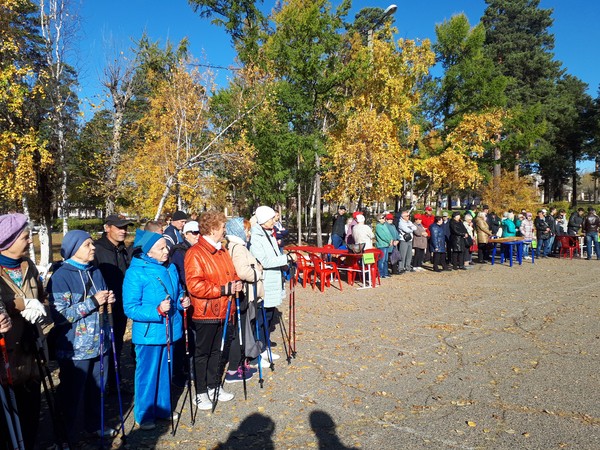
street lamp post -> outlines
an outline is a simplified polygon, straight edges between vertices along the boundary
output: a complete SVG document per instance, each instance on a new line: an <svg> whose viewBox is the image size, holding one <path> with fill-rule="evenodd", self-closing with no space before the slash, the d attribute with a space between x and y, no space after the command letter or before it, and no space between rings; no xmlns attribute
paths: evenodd
<svg viewBox="0 0 600 450"><path fill-rule="evenodd" d="M381 24L385 19L387 17L394 14L397 10L397 5L391 3L384 11L380 19L376 22L372 26L368 31L368 47L371 52L373 48L373 42L374 32L375 28Z"/></svg>

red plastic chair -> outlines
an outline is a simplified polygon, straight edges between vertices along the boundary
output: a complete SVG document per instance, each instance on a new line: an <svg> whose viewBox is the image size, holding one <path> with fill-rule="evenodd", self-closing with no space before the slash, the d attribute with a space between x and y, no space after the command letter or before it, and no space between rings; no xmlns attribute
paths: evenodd
<svg viewBox="0 0 600 450"><path fill-rule="evenodd" d="M576 236L559 235L557 238L560 245L560 249L559 256L565 256L568 252L571 260L573 258L575 251L579 252L580 250L579 245L579 241Z"/></svg>
<svg viewBox="0 0 600 450"><path fill-rule="evenodd" d="M302 285L304 289L306 287L307 281L312 285L312 276L314 272L314 266L311 260L307 258L304 254L297 252L290 252L296 255L296 268L295 279L298 284L300 275L301 275L302 279Z"/></svg>
<svg viewBox="0 0 600 450"><path fill-rule="evenodd" d="M354 284L355 277L360 273L361 269L360 263L362 256L354 254L348 254L343 256L343 261L340 257L338 264L338 268L346 271L347 275L347 281L349 285L353 286Z"/></svg>
<svg viewBox="0 0 600 450"><path fill-rule="evenodd" d="M330 262L326 262L321 258L315 255L311 255L311 261L313 262L314 270L314 275L312 283L312 287L314 288L318 278L320 282L320 289L323 293L325 286L330 287L331 283L330 281L332 277L337 279L341 291L343 290L337 264Z"/></svg>

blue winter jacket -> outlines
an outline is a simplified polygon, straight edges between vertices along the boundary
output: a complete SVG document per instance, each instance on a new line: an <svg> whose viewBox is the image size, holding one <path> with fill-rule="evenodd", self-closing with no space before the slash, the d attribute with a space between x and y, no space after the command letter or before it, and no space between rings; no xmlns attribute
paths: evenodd
<svg viewBox="0 0 600 450"><path fill-rule="evenodd" d="M430 251L433 252L446 253L446 239L444 226L433 223L429 229L431 237L430 240Z"/></svg>
<svg viewBox="0 0 600 450"><path fill-rule="evenodd" d="M167 344L165 323L167 319L160 315L157 309L159 305L168 295L173 300L169 312L169 333L171 342L179 340L182 336L182 320L180 299L183 295L176 267L173 263L166 266L153 260L143 259L139 255L134 257L125 275L123 290L123 302L125 315L133 321L132 330L132 343L143 345L163 345Z"/></svg>
<svg viewBox="0 0 600 450"><path fill-rule="evenodd" d="M83 360L95 358L100 354L100 332L98 308L97 302L91 297L97 292L107 289L105 282L99 269L93 266L82 270L65 261L52 275L47 285L52 316L56 329L56 333L52 342L58 359L64 359ZM104 331L104 354L110 347L108 320L105 314Z"/></svg>

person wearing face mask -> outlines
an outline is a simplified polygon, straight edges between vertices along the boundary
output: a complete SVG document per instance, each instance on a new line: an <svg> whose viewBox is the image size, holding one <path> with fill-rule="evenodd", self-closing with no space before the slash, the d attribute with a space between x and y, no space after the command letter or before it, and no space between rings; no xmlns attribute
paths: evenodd
<svg viewBox="0 0 600 450"><path fill-rule="evenodd" d="M0 302L1 310L6 312L0 314L0 333L4 334L9 357L8 363L13 380L13 389L15 393L25 447L27 449L33 448L38 427L41 397L40 390L40 375L37 368L35 357L36 335L41 335L40 323L49 318L44 303L45 296L35 264L25 256L30 243L27 217L22 214L9 214L0 216ZM11 445L8 430L4 430L3 417L0 421L0 449ZM0 378L4 376L4 361L1 361Z"/></svg>
<svg viewBox="0 0 600 450"><path fill-rule="evenodd" d="M232 400L234 395L222 389L217 389L220 383L221 371L220 362L224 363L228 358L227 351L229 344L225 346L223 356L220 351L225 322L228 321L226 342L230 343L234 330L231 319L235 311L234 296L242 290L243 286L237 275L231 257L222 244L225 233L226 216L221 212L211 210L202 214L199 221L200 237L197 244L187 251L184 263L187 289L190 296L193 308L192 320L194 325L195 340L196 404L199 410L210 410L217 401L224 402ZM227 307L229 301L233 303L228 317Z"/></svg>
<svg viewBox="0 0 600 450"><path fill-rule="evenodd" d="M101 391L105 388L107 376L101 377L101 365L107 368L110 344L108 323L104 322L104 354L100 352L100 330L99 309L115 301L114 293L108 290L101 273L92 263L95 255L95 247L91 237L87 232L80 230L72 230L65 235L61 247L61 255L65 260L51 277L47 286L52 314L56 329L54 341L56 356L60 370L58 392L71 442L76 442L77 432L75 426L81 410L83 412L86 431L101 436ZM112 437L116 435L116 430L105 427L104 436Z"/></svg>
<svg viewBox="0 0 600 450"><path fill-rule="evenodd" d="M189 299L184 295L175 265L168 263L169 252L166 241L159 233L137 230L133 246L134 256L125 276L123 288L124 295L123 299L125 315L133 321L132 330L132 341L135 346L136 359L134 410L134 420L141 430L153 430L156 426L156 420L166 420L172 417L177 418L177 413L173 412L176 405L171 405L171 378L168 361L170 344L175 343L183 337L181 310L190 306Z"/></svg>

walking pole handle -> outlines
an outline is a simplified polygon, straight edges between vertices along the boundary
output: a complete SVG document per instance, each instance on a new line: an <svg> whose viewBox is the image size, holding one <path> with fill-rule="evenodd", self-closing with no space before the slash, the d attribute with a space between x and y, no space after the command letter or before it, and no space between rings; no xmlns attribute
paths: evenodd
<svg viewBox="0 0 600 450"><path fill-rule="evenodd" d="M112 303L108 303L107 306L107 313L109 324L109 325L112 329L114 326L114 320L112 310Z"/></svg>

